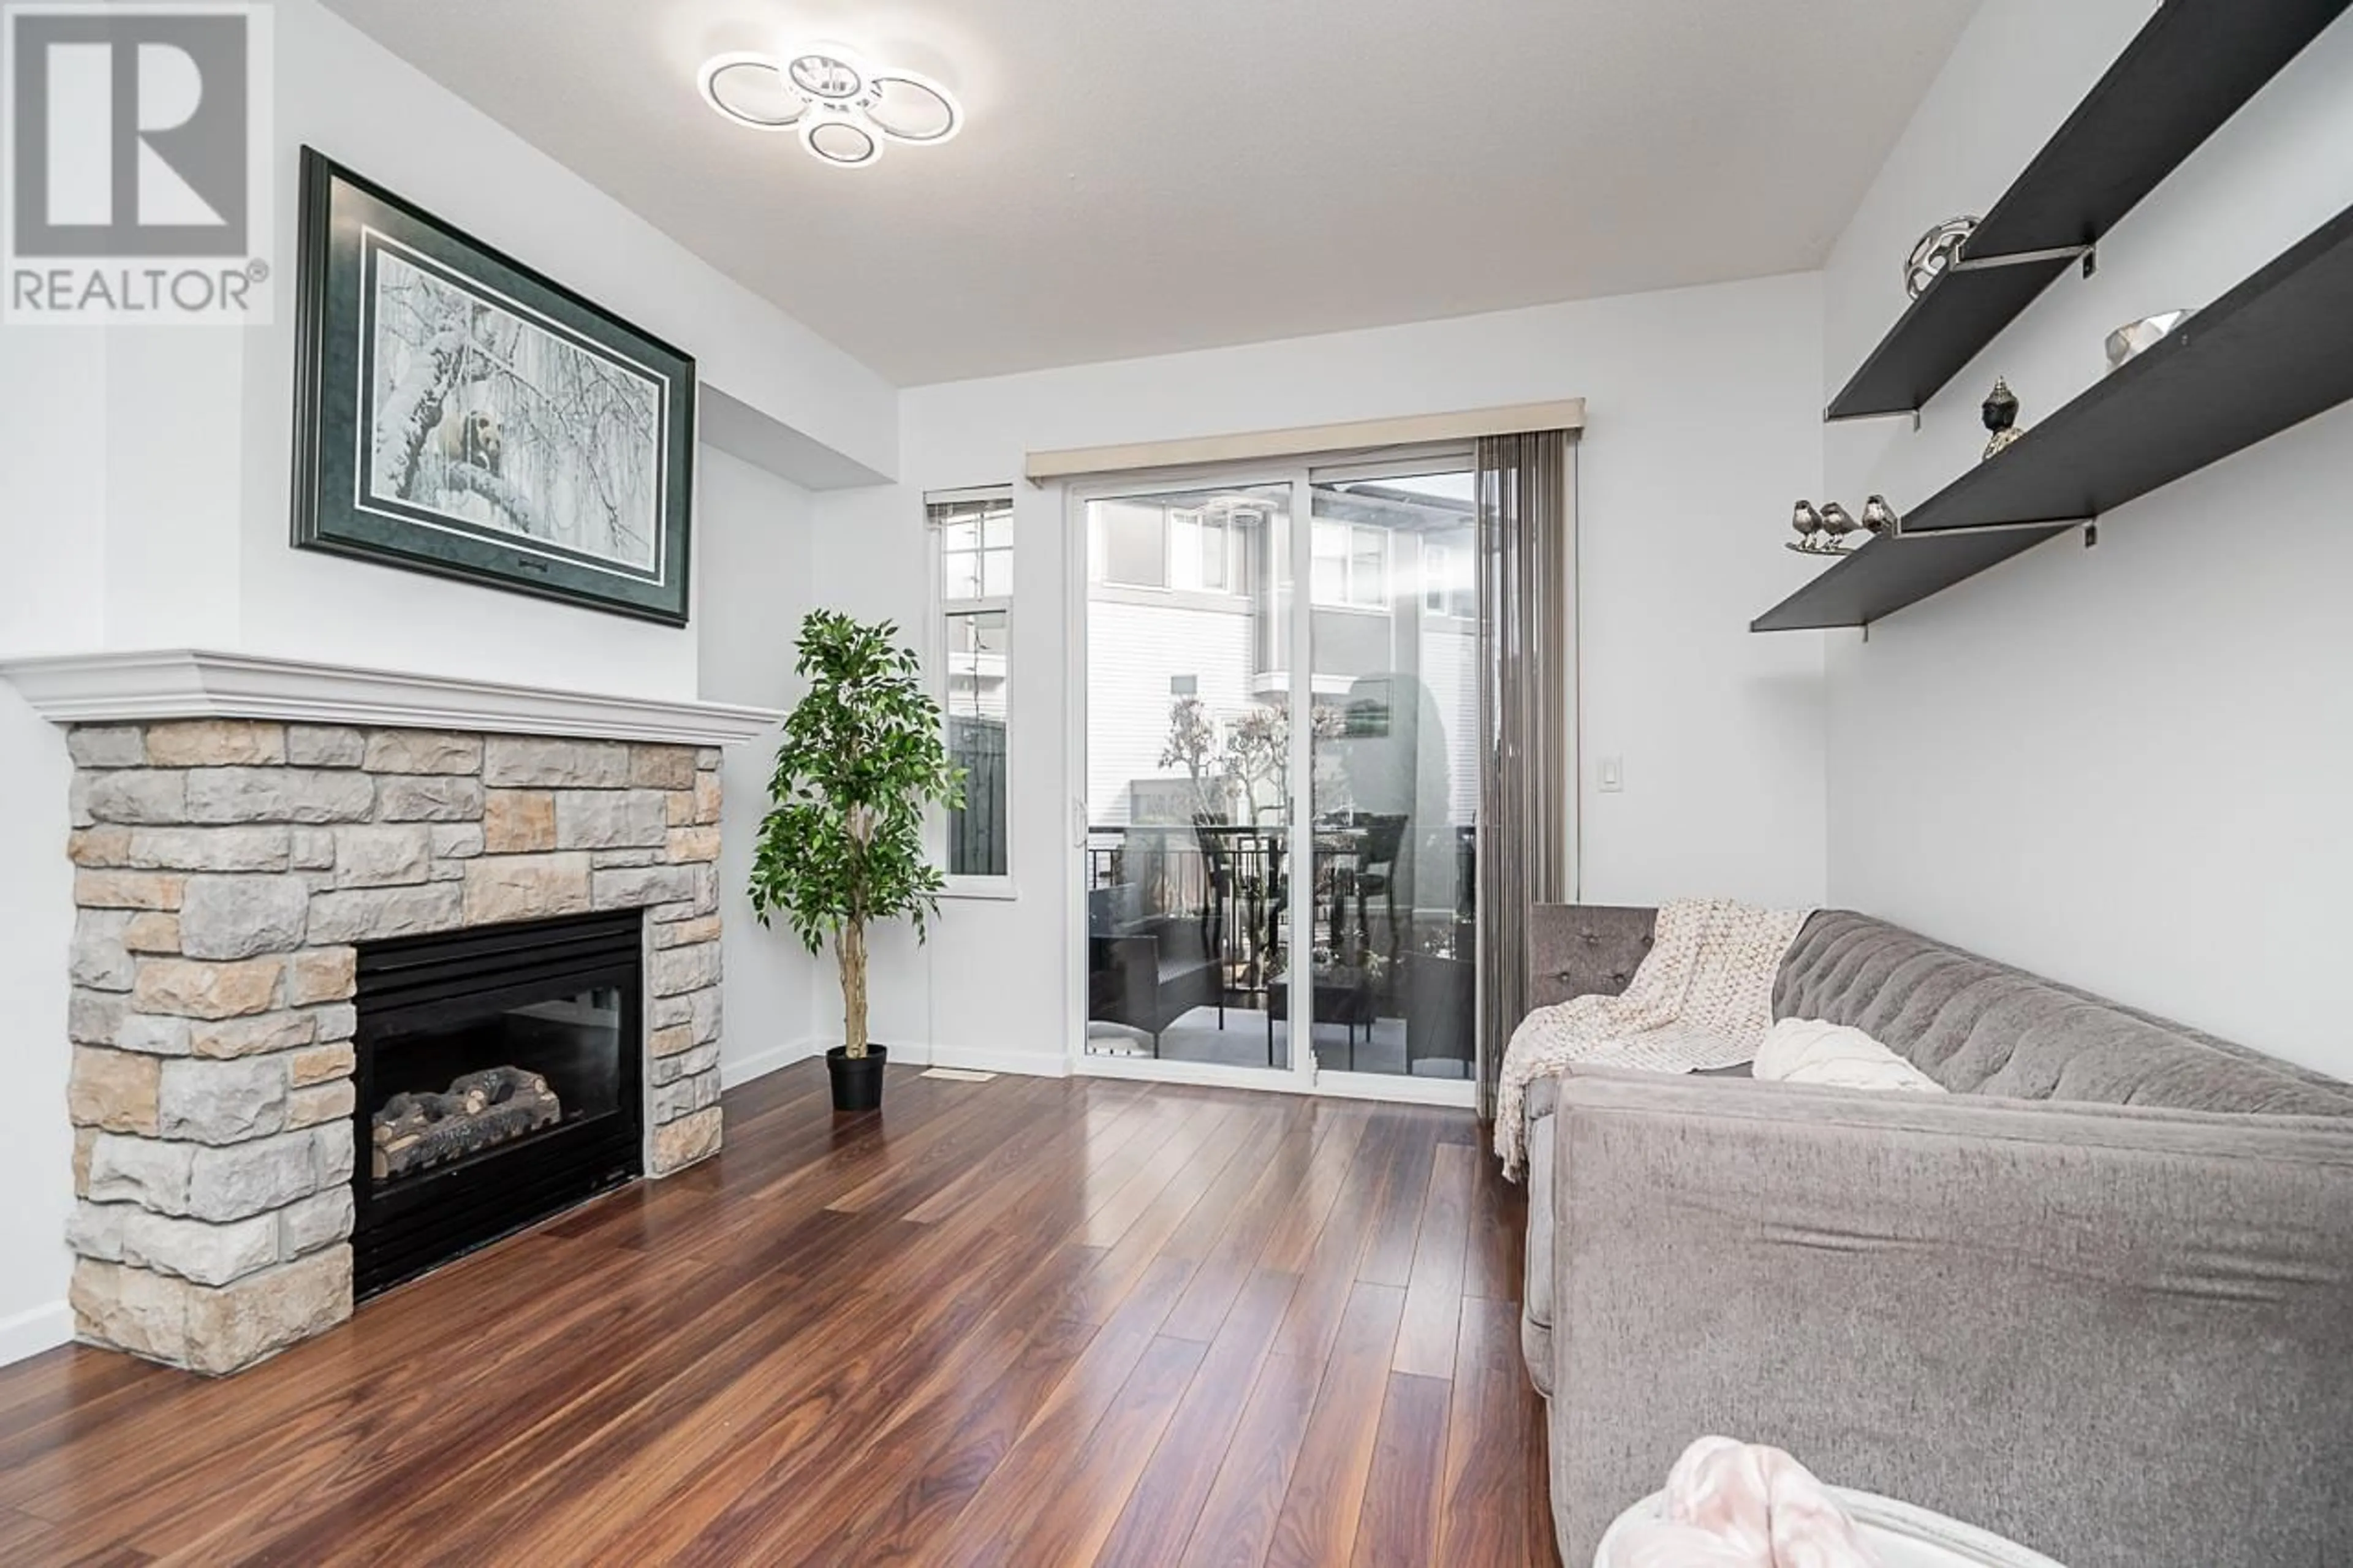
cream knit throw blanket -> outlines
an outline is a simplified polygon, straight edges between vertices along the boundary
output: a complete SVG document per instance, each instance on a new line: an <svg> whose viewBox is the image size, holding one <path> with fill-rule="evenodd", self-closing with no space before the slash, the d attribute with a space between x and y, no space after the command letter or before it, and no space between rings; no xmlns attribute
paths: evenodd
<svg viewBox="0 0 2353 1568"><path fill-rule="evenodd" d="M1728 900L1677 900L1661 908L1651 950L1622 995L1588 994L1532 1012L1514 1031L1504 1060L1495 1124L1495 1147L1508 1175L1517 1177L1525 1160L1524 1104L1528 1083L1584 1062L1681 1073L1750 1061L1771 1023L1771 993L1779 964L1811 910L1767 910Z"/></svg>

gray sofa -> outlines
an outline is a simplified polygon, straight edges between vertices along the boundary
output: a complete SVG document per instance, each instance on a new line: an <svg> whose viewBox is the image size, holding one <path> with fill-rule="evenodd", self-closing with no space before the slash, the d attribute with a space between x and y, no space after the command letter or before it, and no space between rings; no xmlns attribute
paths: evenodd
<svg viewBox="0 0 2353 1568"><path fill-rule="evenodd" d="M2353 1563L2353 1087L1843 910L1812 916L1779 970L1773 1012L1859 1026L1940 1081L1950 1096L1868 1094L1750 1080L1580 1068L1535 1085L1529 1100L1529 1227L1524 1334L1529 1373L1546 1397L1552 1498L1563 1563L1583 1568L1614 1514L1656 1486L1691 1437L1715 1431L1785 1447L1832 1482L1905 1499L2009 1536L2074 1568L2341 1568ZM1538 910L1530 942L1534 1003L1622 990L1650 944L1653 910L1556 905Z"/></svg>

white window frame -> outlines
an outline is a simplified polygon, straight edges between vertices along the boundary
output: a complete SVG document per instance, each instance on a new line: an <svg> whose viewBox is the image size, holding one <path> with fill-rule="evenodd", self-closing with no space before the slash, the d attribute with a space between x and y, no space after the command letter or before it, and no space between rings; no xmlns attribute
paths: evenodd
<svg viewBox="0 0 2353 1568"><path fill-rule="evenodd" d="M1005 835L1007 872L1002 875L966 875L945 869L948 848L948 813L934 811L931 832L944 878L944 897L960 899L1011 900L1018 896L1013 873L1018 844L1015 830L1016 763L1013 745L1016 720L1013 647L1016 619L1012 592L951 598L946 595L945 530L934 512L940 507L1002 504L1011 517L1015 492L1010 485L926 492L923 497L926 532L925 553L929 576L929 641L933 653L933 694L941 706L944 731L950 713L953 642L949 635L951 619L991 614L1004 616L1006 651L1005 731L1007 739ZM986 533L979 557L976 584L986 587ZM1018 573L1019 530L1015 529L1012 571Z"/></svg>
<svg viewBox="0 0 2353 1568"><path fill-rule="evenodd" d="M1388 529L1339 519L1319 518L1314 520L1314 528L1344 531L1347 544L1340 558L1336 598L1324 597L1324 585L1317 581L1317 559L1313 551L1314 529L1311 532L1309 601L1315 609L1387 615L1393 610L1394 558ZM1369 602L1356 597L1356 564L1361 535L1371 534L1379 552L1379 598Z"/></svg>
<svg viewBox="0 0 2353 1568"><path fill-rule="evenodd" d="M1422 614L1427 617L1476 626L1475 584L1467 588L1461 584L1470 576L1471 551L1454 543L1434 542L1425 538L1420 545ZM1458 595L1469 594L1472 601L1469 615L1462 614L1457 606ZM1456 556L1465 557L1458 565Z"/></svg>
<svg viewBox="0 0 2353 1568"><path fill-rule="evenodd" d="M1165 513L1164 529L1166 589L1172 594L1234 597L1233 579L1234 526L1232 516L1200 508L1174 510ZM1218 582L1209 582L1208 537L1212 531L1216 535Z"/></svg>

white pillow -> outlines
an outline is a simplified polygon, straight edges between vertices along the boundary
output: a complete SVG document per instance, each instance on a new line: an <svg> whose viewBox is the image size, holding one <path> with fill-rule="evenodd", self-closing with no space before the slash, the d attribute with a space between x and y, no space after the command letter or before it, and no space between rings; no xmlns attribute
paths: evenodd
<svg viewBox="0 0 2353 1568"><path fill-rule="evenodd" d="M1760 1046L1752 1068L1754 1079L1864 1089L1944 1093L1945 1088L1905 1059L1858 1029L1817 1020L1785 1019L1771 1026Z"/></svg>

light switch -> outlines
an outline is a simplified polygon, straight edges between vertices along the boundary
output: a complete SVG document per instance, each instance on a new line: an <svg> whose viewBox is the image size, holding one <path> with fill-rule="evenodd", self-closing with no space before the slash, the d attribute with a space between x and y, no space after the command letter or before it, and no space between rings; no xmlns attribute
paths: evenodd
<svg viewBox="0 0 2353 1568"><path fill-rule="evenodd" d="M1620 793L1623 789L1623 773L1622 758L1613 755L1600 758L1599 763L1599 788L1601 793Z"/></svg>

